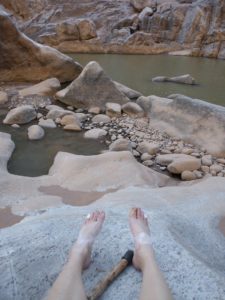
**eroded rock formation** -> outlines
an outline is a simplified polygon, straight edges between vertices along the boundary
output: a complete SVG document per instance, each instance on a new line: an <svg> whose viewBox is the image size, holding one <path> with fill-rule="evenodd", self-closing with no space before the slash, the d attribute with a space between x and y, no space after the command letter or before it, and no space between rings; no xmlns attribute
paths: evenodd
<svg viewBox="0 0 225 300"><path fill-rule="evenodd" d="M186 49L190 50L182 53L198 56L225 58L225 4L223 0L174 0L142 1L126 0L108 1L100 0L94 1L88 0L84 3L79 1L41 0L37 1L29 0L16 2L12 0L7 1L1 0L0 2L12 11L21 29L32 38L36 40L53 46L62 51L69 52L104 52L131 53L160 53Z"/></svg>
<svg viewBox="0 0 225 300"><path fill-rule="evenodd" d="M35 42L34 42L18 30L9 15L0 6L0 33L1 31L0 40L0 81L37 81L50 78L51 77L57 77L62 82L70 81L77 77L81 73L82 67L78 63L74 62L71 58L48 46L44 46Z"/></svg>

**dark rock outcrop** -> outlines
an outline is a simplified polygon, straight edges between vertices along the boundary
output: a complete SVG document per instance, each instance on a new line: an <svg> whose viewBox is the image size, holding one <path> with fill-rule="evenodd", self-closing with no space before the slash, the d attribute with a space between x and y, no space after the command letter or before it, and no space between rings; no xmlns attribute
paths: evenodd
<svg viewBox="0 0 225 300"><path fill-rule="evenodd" d="M62 82L70 81L77 77L82 70L82 67L67 56L61 53L55 49L48 46L44 46L33 41L23 34L18 30L8 14L0 6L0 33L1 31L0 40L0 75L1 81L40 81L52 77L56 77Z"/></svg>

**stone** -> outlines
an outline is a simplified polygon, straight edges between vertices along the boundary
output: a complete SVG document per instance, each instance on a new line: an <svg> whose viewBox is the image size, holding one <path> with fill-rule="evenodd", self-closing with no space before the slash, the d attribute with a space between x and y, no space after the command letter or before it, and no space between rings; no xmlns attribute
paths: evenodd
<svg viewBox="0 0 225 300"><path fill-rule="evenodd" d="M56 78L50 78L35 85L21 90L19 91L19 95L22 97L29 95L32 95L37 94L43 96L51 96L55 94L61 87L60 81Z"/></svg>
<svg viewBox="0 0 225 300"><path fill-rule="evenodd" d="M190 157L190 158L177 159L175 160L167 166L168 171L174 174L180 174L184 171L193 171L199 169L201 165L201 163L199 159L193 158Z"/></svg>
<svg viewBox="0 0 225 300"><path fill-rule="evenodd" d="M52 119L45 119L41 118L40 120L39 118L39 122L38 125L45 128L55 128L57 127L55 123Z"/></svg>
<svg viewBox="0 0 225 300"><path fill-rule="evenodd" d="M107 131L104 131L106 130L95 128L97 129L91 129L85 132L84 137L90 139L99 139L103 138L107 135Z"/></svg>
<svg viewBox="0 0 225 300"><path fill-rule="evenodd" d="M81 123L86 121L88 119L88 115L84 113L75 113L75 115L79 120Z"/></svg>
<svg viewBox="0 0 225 300"><path fill-rule="evenodd" d="M128 98L133 101L137 100L138 98L142 96L142 94L141 93L126 86L118 82L114 81L114 83L118 89L119 90Z"/></svg>
<svg viewBox="0 0 225 300"><path fill-rule="evenodd" d="M51 109L46 116L47 119L50 119L55 120L57 118L61 118L66 115L75 115L75 113L71 111L60 109Z"/></svg>
<svg viewBox="0 0 225 300"><path fill-rule="evenodd" d="M96 106L94 107L90 107L88 111L88 113L95 114L97 115L100 114L101 110L100 107Z"/></svg>
<svg viewBox="0 0 225 300"><path fill-rule="evenodd" d="M128 115L132 117L142 117L144 116L144 112L142 108L137 104L133 102L131 102L124 104L122 107L122 111Z"/></svg>
<svg viewBox="0 0 225 300"><path fill-rule="evenodd" d="M109 146L109 150L112 151L132 151L132 149L131 142L129 140L121 138L116 140Z"/></svg>
<svg viewBox="0 0 225 300"><path fill-rule="evenodd" d="M202 172L198 171L199 170L194 170L193 172L197 179L201 179L203 177Z"/></svg>
<svg viewBox="0 0 225 300"><path fill-rule="evenodd" d="M77 108L83 108L88 109L94 106L99 106L102 110L107 102L111 102L123 104L127 103L129 100L124 94L119 91L114 83L105 73L101 66L97 62L93 61L87 64L78 78L75 79L69 86L62 90L56 93L56 98L60 101L68 105L71 105Z"/></svg>
<svg viewBox="0 0 225 300"><path fill-rule="evenodd" d="M149 167L153 165L155 163L151 160L146 160L142 162L144 166L145 166Z"/></svg>
<svg viewBox="0 0 225 300"><path fill-rule="evenodd" d="M108 102L107 104L106 102L106 112L107 116L109 116L111 118L116 117L120 117L121 115L121 106L120 104Z"/></svg>
<svg viewBox="0 0 225 300"><path fill-rule="evenodd" d="M16 129L21 127L19 126L21 125L16 124L12 124L11 127Z"/></svg>
<svg viewBox="0 0 225 300"><path fill-rule="evenodd" d="M156 129L161 130L168 134L168 135L183 139L184 141L206 149L208 153L218 157L225 157L225 141L224 137L225 133L225 108L221 106L216 105L200 100L177 94L178 95L171 95L170 98L163 98L155 96L150 96L148 97L151 102L150 116L151 122L151 126Z"/></svg>
<svg viewBox="0 0 225 300"><path fill-rule="evenodd" d="M160 145L156 143L150 143L146 141L139 143L138 148L137 146L137 151L138 151L143 154L144 153L150 154L151 155L155 155L158 151L160 147Z"/></svg>
<svg viewBox="0 0 225 300"><path fill-rule="evenodd" d="M210 169L210 173L212 174L216 173L214 174L217 174L223 170L223 167L222 166L217 164L212 164L214 165L211 165L209 169Z"/></svg>
<svg viewBox="0 0 225 300"><path fill-rule="evenodd" d="M81 127L77 124L75 123L71 123L69 124L64 126L63 129L69 131L74 131L78 132L81 131Z"/></svg>
<svg viewBox="0 0 225 300"><path fill-rule="evenodd" d="M99 114L97 115L92 118L92 122L95 123L101 123L106 124L104 123L109 123L111 122L111 118L108 116L103 114Z"/></svg>
<svg viewBox="0 0 225 300"><path fill-rule="evenodd" d="M148 115L150 113L151 105L151 101L148 97L142 96L138 98L136 102L143 110L145 113L146 114Z"/></svg>
<svg viewBox="0 0 225 300"><path fill-rule="evenodd" d="M225 159L224 158L220 158L216 160L218 164L219 163L225 165Z"/></svg>
<svg viewBox="0 0 225 300"><path fill-rule="evenodd" d="M153 156L147 153L143 153L141 156L141 160L143 161L147 160L151 160L153 157Z"/></svg>
<svg viewBox="0 0 225 300"><path fill-rule="evenodd" d="M192 157L188 155L184 154L162 154L164 155L160 154L162 155L157 155L156 159L156 163L163 166L167 166L171 163L176 160L183 159L192 159Z"/></svg>
<svg viewBox="0 0 225 300"><path fill-rule="evenodd" d="M64 110L64 108L60 106L56 105L51 105L53 104L49 105L48 105L45 107L48 111L53 110Z"/></svg>
<svg viewBox="0 0 225 300"><path fill-rule="evenodd" d="M162 76L156 77L151 80L154 82L169 82L178 83L182 84L195 85L196 83L195 79L189 74L184 74L186 75L182 75L173 77L168 77Z"/></svg>
<svg viewBox="0 0 225 300"><path fill-rule="evenodd" d="M0 41L0 53L4 53L4 57L1 58L0 63L0 75L1 81L22 81L27 82L44 80L48 78L54 77L58 78L60 82L64 82L72 80L78 76L82 70L82 67L71 58L48 46L45 46L33 41L24 34L19 31L15 24L11 19L9 14L1 6L0 15L0 30L1 34Z"/></svg>
<svg viewBox="0 0 225 300"><path fill-rule="evenodd" d="M209 173L209 167L207 166L201 166L201 168L200 168L202 172L207 173Z"/></svg>
<svg viewBox="0 0 225 300"><path fill-rule="evenodd" d="M81 40L88 40L97 37L96 28L96 27L93 21L89 19L81 19L80 21L79 19L77 26L78 26L79 34Z"/></svg>
<svg viewBox="0 0 225 300"><path fill-rule="evenodd" d="M191 148L183 148L181 151L181 153L186 154L188 155L193 153L193 149Z"/></svg>
<svg viewBox="0 0 225 300"><path fill-rule="evenodd" d="M37 119L39 119L43 117L43 114L41 113L37 113Z"/></svg>
<svg viewBox="0 0 225 300"><path fill-rule="evenodd" d="M29 140L39 140L43 138L45 134L45 133L43 129L43 128L38 125L33 125L29 127L28 130L28 136Z"/></svg>
<svg viewBox="0 0 225 300"><path fill-rule="evenodd" d="M210 155L207 155L203 156L201 160L202 164L202 165L207 166L211 166L212 164L212 156Z"/></svg>
<svg viewBox="0 0 225 300"><path fill-rule="evenodd" d="M0 105L6 104L8 101L8 97L7 93L6 93L2 91L0 91Z"/></svg>
<svg viewBox="0 0 225 300"><path fill-rule="evenodd" d="M33 106L29 105L23 105L10 110L3 121L4 124L15 124L13 123L20 124L24 124L28 123L36 118L37 114Z"/></svg>
<svg viewBox="0 0 225 300"><path fill-rule="evenodd" d="M72 106L67 106L67 109L71 111L75 110L74 109L74 107Z"/></svg>
<svg viewBox="0 0 225 300"><path fill-rule="evenodd" d="M154 9L154 11L156 10L157 6L157 1L155 0L131 0L130 2L131 4L134 8L136 10L139 12L140 12L147 7Z"/></svg>
<svg viewBox="0 0 225 300"><path fill-rule="evenodd" d="M181 179L185 181L189 181L197 179L196 178L196 174L195 176L194 172L188 171L183 171L181 175Z"/></svg>
<svg viewBox="0 0 225 300"><path fill-rule="evenodd" d="M60 41L79 40L80 36L80 35L77 24L77 20L72 19L68 19L57 23L56 30L57 37L59 41Z"/></svg>
<svg viewBox="0 0 225 300"><path fill-rule="evenodd" d="M64 125L64 129L67 130L81 131L81 124L79 120L76 115L65 115L61 120L61 122L60 122L63 127Z"/></svg>

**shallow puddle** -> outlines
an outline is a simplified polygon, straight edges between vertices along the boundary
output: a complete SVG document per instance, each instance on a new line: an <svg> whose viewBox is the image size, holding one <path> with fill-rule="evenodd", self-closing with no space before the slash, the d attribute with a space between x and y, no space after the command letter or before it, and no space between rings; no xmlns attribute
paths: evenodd
<svg viewBox="0 0 225 300"><path fill-rule="evenodd" d="M7 208L0 208L0 228L3 228L11 226L20 222L24 217L18 216L19 215L15 215L11 212L11 208L9 207L5 207Z"/></svg>
<svg viewBox="0 0 225 300"><path fill-rule="evenodd" d="M88 205L97 200L106 194L115 191L115 189L111 189L104 192L100 192L94 191L90 192L78 191L72 191L68 189L53 185L51 186L41 186L38 190L46 195L57 196L61 198L63 203L66 204L74 206L83 206Z"/></svg>

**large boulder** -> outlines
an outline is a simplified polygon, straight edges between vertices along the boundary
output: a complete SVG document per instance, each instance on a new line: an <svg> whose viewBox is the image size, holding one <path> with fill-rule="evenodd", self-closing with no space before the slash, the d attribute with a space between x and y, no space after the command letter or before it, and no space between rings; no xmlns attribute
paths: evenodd
<svg viewBox="0 0 225 300"><path fill-rule="evenodd" d="M138 98L142 96L143 95L139 92L128 87L127 86L115 81L114 82L115 84L118 89L127 97L131 100L133 100L133 101L138 99Z"/></svg>
<svg viewBox="0 0 225 300"><path fill-rule="evenodd" d="M56 77L62 82L71 81L79 75L82 69L81 65L73 61L73 59L48 46L44 46L32 41L32 40L19 31L13 21L11 20L10 15L0 8L0 30L1 34L0 39L0 75L1 81L40 81L52 77Z"/></svg>
<svg viewBox="0 0 225 300"><path fill-rule="evenodd" d="M97 62L92 61L87 64L78 78L77 78L66 88L56 93L56 98L67 105L71 105L78 108L89 108L95 106L102 108L104 108L105 103L110 102L120 103L123 104L128 102L129 100L116 86L114 82L106 75L104 71L101 67Z"/></svg>
<svg viewBox="0 0 225 300"><path fill-rule="evenodd" d="M24 105L10 110L3 121L4 124L24 124L28 123L36 118L37 114L33 106L29 105Z"/></svg>
<svg viewBox="0 0 225 300"><path fill-rule="evenodd" d="M58 79L56 78L51 78L37 84L21 90L19 91L19 95L22 97L29 95L32 95L37 94L43 96L51 96L55 94L61 87L61 85Z"/></svg>
<svg viewBox="0 0 225 300"><path fill-rule="evenodd" d="M150 113L151 125L152 126L158 129L163 130L169 135L177 137L201 147L203 147L211 154L224 157L225 155L225 108L221 106L212 104L198 99L193 99L179 94L169 96L171 99L154 96L149 96L148 98L151 103Z"/></svg>

